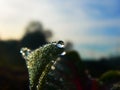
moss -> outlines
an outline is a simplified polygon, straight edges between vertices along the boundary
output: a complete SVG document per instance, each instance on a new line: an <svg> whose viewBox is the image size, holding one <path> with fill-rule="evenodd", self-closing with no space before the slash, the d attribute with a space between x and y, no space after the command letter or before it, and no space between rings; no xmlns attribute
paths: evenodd
<svg viewBox="0 0 120 90"><path fill-rule="evenodd" d="M23 56L26 60L26 62L28 69L29 75L30 85L30 89L33 90L37 90L37 86L38 86L38 90L40 90L40 89L42 86L45 80L46 75L47 75L50 70L50 69L53 64L53 63L57 58L64 50L63 43L62 41L57 41L59 42L50 43L36 49L34 51L30 51L30 49L22 48L22 52Z"/></svg>

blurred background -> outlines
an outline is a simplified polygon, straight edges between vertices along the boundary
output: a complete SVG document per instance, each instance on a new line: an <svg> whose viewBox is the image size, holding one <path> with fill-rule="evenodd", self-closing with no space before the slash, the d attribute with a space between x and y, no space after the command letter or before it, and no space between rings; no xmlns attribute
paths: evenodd
<svg viewBox="0 0 120 90"><path fill-rule="evenodd" d="M84 63L86 67L93 77L100 77L104 73L110 70L120 70L120 9L119 0L83 0L45 0L0 0L0 80L1 82L0 87L5 85L6 87L23 88L28 87L28 77L26 65L24 60L19 52L20 52L21 47L27 47L33 50L49 42L61 40L65 42L66 51L76 50L79 55L81 59Z"/></svg>
<svg viewBox="0 0 120 90"><path fill-rule="evenodd" d="M91 58L100 58L101 56L106 57L113 55L119 55L120 51L120 43L119 39L120 35L120 24L119 26L120 20L120 11L119 0L104 0L100 1L96 0L88 1L90 0L83 0L85 1L77 0L71 1L67 0L63 1L53 0L54 1L46 0L31 0L27 1L21 0L1 0L0 3L0 36L1 40L17 39L18 40L22 38L25 32L25 28L28 23L33 20L35 20L39 21L43 23L45 29L50 29L50 30L53 34L52 41L61 39L62 40L66 41L70 41L74 44L74 48L80 52L82 56L82 57L86 58L90 57Z"/></svg>

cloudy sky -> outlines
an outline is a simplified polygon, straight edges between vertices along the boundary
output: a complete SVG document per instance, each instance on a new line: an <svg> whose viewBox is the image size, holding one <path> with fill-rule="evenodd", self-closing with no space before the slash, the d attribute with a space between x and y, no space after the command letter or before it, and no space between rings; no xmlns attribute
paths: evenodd
<svg viewBox="0 0 120 90"><path fill-rule="evenodd" d="M98 58L102 56L109 56L115 54L120 54L120 4L119 6L120 1L118 0L0 0L0 38L3 39L14 39L12 38L19 39L24 33L24 28L28 23L29 21L33 20L37 20L42 22L45 28L49 28L54 34L54 39L57 40L67 40L73 42L74 44L75 49L79 51L82 57L91 57Z"/></svg>

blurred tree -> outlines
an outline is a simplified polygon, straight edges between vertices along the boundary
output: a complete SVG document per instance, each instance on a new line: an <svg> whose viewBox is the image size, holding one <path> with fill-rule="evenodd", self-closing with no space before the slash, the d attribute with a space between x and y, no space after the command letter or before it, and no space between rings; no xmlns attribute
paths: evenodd
<svg viewBox="0 0 120 90"><path fill-rule="evenodd" d="M51 29L50 31L49 29L45 31L45 34L46 38L51 38L53 35L51 31Z"/></svg>
<svg viewBox="0 0 120 90"><path fill-rule="evenodd" d="M30 23L27 27L26 32L20 43L21 45L21 47L28 47L32 49L34 49L47 43L47 41L45 35L43 31L44 31L43 28L42 24L38 22L34 22L34 21Z"/></svg>

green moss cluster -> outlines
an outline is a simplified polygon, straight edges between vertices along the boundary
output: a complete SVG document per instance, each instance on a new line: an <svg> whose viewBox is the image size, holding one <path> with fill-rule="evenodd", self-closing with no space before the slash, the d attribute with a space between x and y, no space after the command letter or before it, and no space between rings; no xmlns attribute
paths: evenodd
<svg viewBox="0 0 120 90"><path fill-rule="evenodd" d="M54 62L57 58L64 50L63 43L62 41L57 41L59 42L50 43L38 48L38 49L35 50L30 52L30 49L22 48L23 53L22 51L23 56L26 60L26 63L28 68L30 83L30 89L33 90L40 90L42 86L43 82L44 83L46 75L47 75L50 70L50 69ZM28 54L25 54L26 53Z"/></svg>

